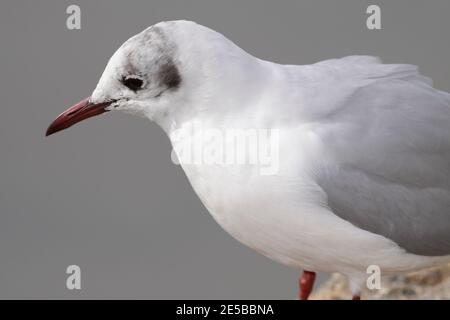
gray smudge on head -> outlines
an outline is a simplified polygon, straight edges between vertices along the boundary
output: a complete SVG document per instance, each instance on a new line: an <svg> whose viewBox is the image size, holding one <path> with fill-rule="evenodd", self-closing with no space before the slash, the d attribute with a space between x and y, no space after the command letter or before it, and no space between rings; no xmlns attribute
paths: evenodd
<svg viewBox="0 0 450 320"><path fill-rule="evenodd" d="M178 69L174 63L170 59L166 64L162 65L159 71L159 75L160 83L161 85L165 85L168 89L174 89L176 88L180 85L181 81L181 77L179 73Z"/></svg>
<svg viewBox="0 0 450 320"><path fill-rule="evenodd" d="M123 49L127 59L127 63L124 67L124 74L118 76L122 79L135 76L145 81L145 85L149 90L154 92L153 97L160 97L165 91L177 89L180 85L182 80L179 70L176 64L176 47L174 43L171 43L160 27L152 26L129 40L123 44ZM136 48L144 48L140 52Z"/></svg>

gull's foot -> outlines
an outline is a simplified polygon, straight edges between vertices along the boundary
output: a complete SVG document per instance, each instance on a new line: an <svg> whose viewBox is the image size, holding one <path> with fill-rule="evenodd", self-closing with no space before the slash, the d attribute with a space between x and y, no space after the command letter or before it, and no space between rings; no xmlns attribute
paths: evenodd
<svg viewBox="0 0 450 320"><path fill-rule="evenodd" d="M299 299L302 300L307 300L313 288L316 276L315 272L308 271L304 270L302 275L299 281L300 292L299 293Z"/></svg>

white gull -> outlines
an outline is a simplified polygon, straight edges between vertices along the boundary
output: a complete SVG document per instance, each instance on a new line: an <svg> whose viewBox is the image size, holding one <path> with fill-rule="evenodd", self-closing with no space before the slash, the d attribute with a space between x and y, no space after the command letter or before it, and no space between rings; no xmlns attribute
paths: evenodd
<svg viewBox="0 0 450 320"><path fill-rule="evenodd" d="M220 225L239 241L276 261L305 271L301 280L300 298L307 298L312 288L316 271L342 273L348 277L354 297L358 297L366 282L368 266L378 265L383 275L416 270L450 261L450 94L432 88L431 80L420 75L415 66L402 64L382 64L378 58L367 56L354 56L324 61L311 65L282 65L255 58L215 31L190 21L173 21L158 23L126 41L111 58L92 95L60 115L49 127L47 135L64 129L86 118L112 110L120 110L146 117L155 122L165 131L176 149L184 140L174 133L199 121L204 128L224 130L262 128L278 131L279 170L273 175L262 174L257 166L245 165L181 163L192 186L205 206ZM184 138L193 140L200 139L193 134Z"/></svg>

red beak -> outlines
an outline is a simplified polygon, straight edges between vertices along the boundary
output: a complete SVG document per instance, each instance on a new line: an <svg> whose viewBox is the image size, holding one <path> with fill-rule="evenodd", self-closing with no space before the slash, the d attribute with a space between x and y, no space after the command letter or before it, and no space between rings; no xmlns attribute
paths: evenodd
<svg viewBox="0 0 450 320"><path fill-rule="evenodd" d="M107 112L106 108L112 103L112 101L99 103L95 104L89 101L90 98L86 98L68 109L58 116L51 124L48 128L46 132L46 137L52 134L65 129L85 119Z"/></svg>

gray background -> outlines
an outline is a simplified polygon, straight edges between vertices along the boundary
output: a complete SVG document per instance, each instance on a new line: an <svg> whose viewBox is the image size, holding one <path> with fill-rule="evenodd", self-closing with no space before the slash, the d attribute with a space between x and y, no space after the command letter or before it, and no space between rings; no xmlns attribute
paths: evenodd
<svg viewBox="0 0 450 320"><path fill-rule="evenodd" d="M194 0L112 1L9 0L0 2L0 298L295 298L297 289L297 271L277 264L243 246L229 236L214 222L191 189L180 167L171 164L169 142L159 128L145 120L115 113L92 119L49 138L44 138L45 129L53 118L68 106L91 94L109 57L125 39L161 20L191 19L219 31L256 56L281 63L304 64L351 54L371 54L381 56L385 61L418 64L424 74L433 78L438 88L450 89L450 18L450 1L394 0L387 1L337 0L245 1ZM65 288L65 268L75 263L82 268L82 291L70 291ZM367 4L380 4L382 11L382 31L369 31L365 26ZM82 31L66 30L66 6L77 3L82 9Z"/></svg>

